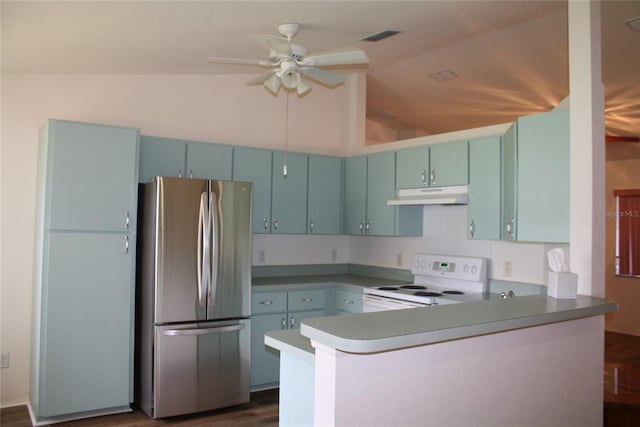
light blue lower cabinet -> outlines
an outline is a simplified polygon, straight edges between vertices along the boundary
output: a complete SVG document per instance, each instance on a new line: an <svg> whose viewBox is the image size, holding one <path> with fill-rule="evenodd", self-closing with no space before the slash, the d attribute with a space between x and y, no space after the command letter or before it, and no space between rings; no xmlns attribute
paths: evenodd
<svg viewBox="0 0 640 427"><path fill-rule="evenodd" d="M336 290L335 300L336 308L336 314L347 314L362 313L363 307L362 293L350 292L342 290Z"/></svg>
<svg viewBox="0 0 640 427"><path fill-rule="evenodd" d="M263 315L252 316L251 335L251 366L250 379L251 389L255 390L274 387L278 385L280 373L279 367L280 363L279 352L265 345L264 340L265 333L270 331L283 329L282 325L286 323L286 313L281 313L277 314Z"/></svg>

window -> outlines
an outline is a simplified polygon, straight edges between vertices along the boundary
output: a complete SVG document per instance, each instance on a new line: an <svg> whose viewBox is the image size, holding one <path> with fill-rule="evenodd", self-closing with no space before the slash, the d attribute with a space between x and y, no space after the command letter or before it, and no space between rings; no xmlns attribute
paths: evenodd
<svg viewBox="0 0 640 427"><path fill-rule="evenodd" d="M628 190L615 190L616 204L616 274L628 276L636 276L640 277L640 189L632 189Z"/></svg>

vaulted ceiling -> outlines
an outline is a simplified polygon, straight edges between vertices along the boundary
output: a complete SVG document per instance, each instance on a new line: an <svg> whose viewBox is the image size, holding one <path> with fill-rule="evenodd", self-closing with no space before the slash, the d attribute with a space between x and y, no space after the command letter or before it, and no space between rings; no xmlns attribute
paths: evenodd
<svg viewBox="0 0 640 427"><path fill-rule="evenodd" d="M363 49L371 59L367 74L367 117L395 129L416 129L427 135L513 121L517 116L548 110L568 95L567 1L149 1L2 1L1 5L2 73L97 73L192 74L247 73L247 80L262 71L254 67L206 63L206 57L213 56L264 59L268 52L261 35L277 34L276 25L288 22L299 22L302 28L295 41L313 53L349 46ZM640 16L640 1L602 1L602 72L605 89L607 134L619 136L640 136L640 32L634 31L624 22ZM378 42L359 41L364 37L382 30L398 30L399 34ZM435 81L428 75L448 69L459 76L451 80Z"/></svg>

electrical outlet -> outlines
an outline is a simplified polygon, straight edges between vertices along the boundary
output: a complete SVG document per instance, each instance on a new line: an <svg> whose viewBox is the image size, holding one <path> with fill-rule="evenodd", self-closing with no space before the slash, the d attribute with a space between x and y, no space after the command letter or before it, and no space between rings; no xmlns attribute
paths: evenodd
<svg viewBox="0 0 640 427"><path fill-rule="evenodd" d="M265 263L266 256L265 254L265 250L259 250L258 253L258 263L263 264Z"/></svg>
<svg viewBox="0 0 640 427"><path fill-rule="evenodd" d="M396 256L396 266L401 267L403 262L403 260L402 253L397 253Z"/></svg>
<svg viewBox="0 0 640 427"><path fill-rule="evenodd" d="M0 353L0 368L9 368L10 355L9 352L4 352Z"/></svg>
<svg viewBox="0 0 640 427"><path fill-rule="evenodd" d="M505 261L503 265L503 277L511 277L512 275L512 262L510 261Z"/></svg>
<svg viewBox="0 0 640 427"><path fill-rule="evenodd" d="M331 252L331 258L333 262L336 262L337 260L337 249L332 249Z"/></svg>

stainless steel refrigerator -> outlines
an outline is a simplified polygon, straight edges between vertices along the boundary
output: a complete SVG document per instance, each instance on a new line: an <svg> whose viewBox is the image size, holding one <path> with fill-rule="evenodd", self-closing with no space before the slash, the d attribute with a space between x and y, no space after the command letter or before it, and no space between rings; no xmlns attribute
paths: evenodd
<svg viewBox="0 0 640 427"><path fill-rule="evenodd" d="M156 177L153 182L141 185L138 250L135 388L136 403L150 417L159 418L225 407L249 401L250 351L251 255L251 211L252 183L164 177Z"/></svg>

